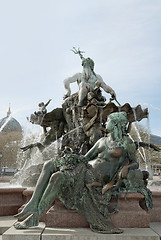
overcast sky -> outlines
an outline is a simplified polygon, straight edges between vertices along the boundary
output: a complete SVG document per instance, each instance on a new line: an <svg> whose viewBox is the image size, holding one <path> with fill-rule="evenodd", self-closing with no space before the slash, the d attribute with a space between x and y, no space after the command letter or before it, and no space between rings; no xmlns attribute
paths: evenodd
<svg viewBox="0 0 161 240"><path fill-rule="evenodd" d="M63 84L64 79L76 73L82 71L81 62L78 56L70 51L73 46L78 47L85 52L84 56L92 58L95 62L95 72L101 75L105 82L115 90L118 100L122 105L128 102L133 108L139 104L144 108L148 106L150 114L150 125L152 134L161 135L161 0L66 0L0 0L0 79L1 83L0 104L0 118L5 117L10 103L13 115L24 127L28 124L25 118L38 109L38 102L46 102L51 98L52 100L48 107L48 111L61 106L65 92ZM73 93L79 89L74 83L72 89ZM142 124L146 125L145 119ZM104 94L107 98L111 96Z"/></svg>

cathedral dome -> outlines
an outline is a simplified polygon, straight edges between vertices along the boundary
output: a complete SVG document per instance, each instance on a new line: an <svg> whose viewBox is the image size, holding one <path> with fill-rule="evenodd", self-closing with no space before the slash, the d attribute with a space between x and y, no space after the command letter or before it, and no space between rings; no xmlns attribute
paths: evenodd
<svg viewBox="0 0 161 240"><path fill-rule="evenodd" d="M9 106L9 109L7 113L7 116L1 119L0 120L0 132L2 133L17 132L22 132L22 130L21 126L17 120L11 116L11 111Z"/></svg>

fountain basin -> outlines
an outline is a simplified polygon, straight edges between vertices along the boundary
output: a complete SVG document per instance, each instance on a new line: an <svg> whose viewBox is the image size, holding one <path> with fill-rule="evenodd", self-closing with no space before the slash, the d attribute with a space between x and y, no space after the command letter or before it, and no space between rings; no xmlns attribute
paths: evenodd
<svg viewBox="0 0 161 240"><path fill-rule="evenodd" d="M111 215L111 221L116 227L125 228L123 227L130 228L144 228L149 227L150 222L161 222L161 191L152 191L153 199L153 205L154 205L153 209L147 212L140 207L140 201L144 198L142 194L138 193L128 193L125 198L124 192L119 199L118 206L119 212L115 214ZM85 218L74 210L69 210L57 199L47 211L42 216L40 220L44 222L47 227L58 227L81 228L88 228L89 225ZM15 214L22 209L22 206L29 201L33 193L33 189L21 188L23 187L15 188L11 188L0 188L0 216L10 216Z"/></svg>
<svg viewBox="0 0 161 240"><path fill-rule="evenodd" d="M11 187L6 188L2 187L4 188L0 188L0 216L11 216L17 213L18 209L26 202L26 199L24 195L23 194L23 190L24 192L25 188L17 187L19 188L13 187L15 188L9 188Z"/></svg>

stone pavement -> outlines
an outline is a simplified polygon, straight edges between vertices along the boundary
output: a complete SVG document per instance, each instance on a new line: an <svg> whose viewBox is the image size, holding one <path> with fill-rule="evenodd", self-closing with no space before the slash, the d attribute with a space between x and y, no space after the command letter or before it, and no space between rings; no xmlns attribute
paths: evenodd
<svg viewBox="0 0 161 240"><path fill-rule="evenodd" d="M150 228L123 228L124 232L121 234L100 234L92 232L90 229L86 228L46 228L44 223L42 222L41 221L38 227L33 227L29 229L25 230L17 230L13 227L13 223L16 221L12 216L10 217L0 217L0 240L56 240L160 240L161 238L161 222L154 222L150 224Z"/></svg>

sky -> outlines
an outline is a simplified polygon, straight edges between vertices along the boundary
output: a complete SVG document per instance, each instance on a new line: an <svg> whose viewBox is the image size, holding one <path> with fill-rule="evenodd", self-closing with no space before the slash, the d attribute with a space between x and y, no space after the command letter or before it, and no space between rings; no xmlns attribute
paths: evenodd
<svg viewBox="0 0 161 240"><path fill-rule="evenodd" d="M0 118L5 117L10 104L13 117L18 120L24 128L32 124L27 122L26 117L38 109L38 102L46 102L50 99L52 99L51 103L47 106L48 111L61 106L64 96L66 92L63 85L64 79L82 71L81 59L70 50L74 47L79 48L84 52L84 57L91 57L95 63L95 72L101 75L104 81L115 90L117 99L122 105L128 102L133 108L139 104L144 108L148 107L151 133L156 135L161 136L161 0L155 0L65 0L0 0L0 100ZM77 84L72 83L72 93L76 92L78 88ZM148 126L148 121L142 119L141 124ZM110 94L104 94L108 101Z"/></svg>

